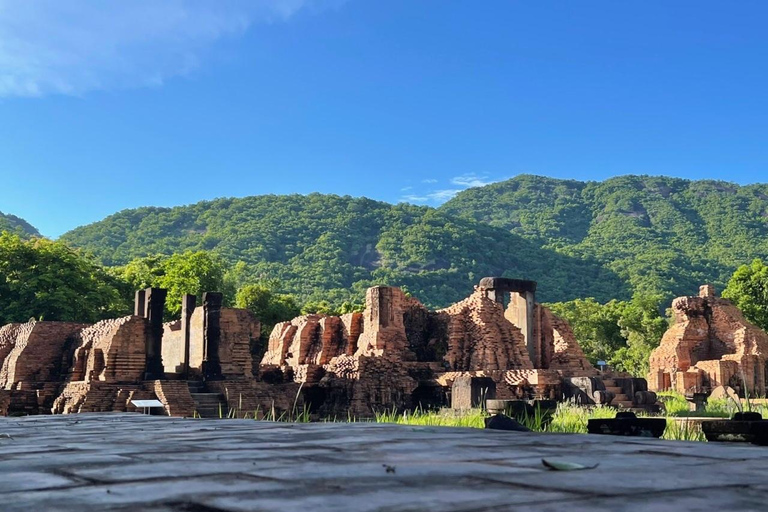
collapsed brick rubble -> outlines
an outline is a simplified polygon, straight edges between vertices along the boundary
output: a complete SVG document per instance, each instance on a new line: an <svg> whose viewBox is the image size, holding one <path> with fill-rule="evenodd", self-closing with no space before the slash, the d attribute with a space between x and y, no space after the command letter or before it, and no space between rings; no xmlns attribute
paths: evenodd
<svg viewBox="0 0 768 512"><path fill-rule="evenodd" d="M202 305L196 305L194 296L184 296L180 320L162 323L165 290L150 289L137 292L134 315L89 325L57 322L31 322L0 327L0 414L33 413L72 413L94 411L133 411L136 399L159 399L168 414L176 416L260 416L302 410L325 417L366 417L383 410L450 405L454 383L483 381L493 387L495 398L564 398L580 392L590 404L593 390L606 389L596 371L585 357L568 324L535 301L536 282L498 278L484 278L468 298L442 310L431 311L398 288L379 286L367 290L365 311L338 316L306 315L275 325L260 363L251 357L260 333L260 323L249 311L222 307L221 293L204 293Z"/></svg>

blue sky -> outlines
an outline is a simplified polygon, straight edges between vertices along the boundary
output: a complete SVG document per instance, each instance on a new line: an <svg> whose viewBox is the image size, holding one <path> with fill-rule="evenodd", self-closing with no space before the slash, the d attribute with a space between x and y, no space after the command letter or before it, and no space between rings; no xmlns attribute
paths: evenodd
<svg viewBox="0 0 768 512"><path fill-rule="evenodd" d="M123 209L145 205L172 206L225 196L322 192L437 205L462 189L527 173L586 180L625 174L663 174L693 179L710 178L746 183L768 181L768 36L765 30L768 8L765 2L652 1L372 0L135 0L131 2L86 0L0 0L0 211L24 217L50 237Z"/></svg>

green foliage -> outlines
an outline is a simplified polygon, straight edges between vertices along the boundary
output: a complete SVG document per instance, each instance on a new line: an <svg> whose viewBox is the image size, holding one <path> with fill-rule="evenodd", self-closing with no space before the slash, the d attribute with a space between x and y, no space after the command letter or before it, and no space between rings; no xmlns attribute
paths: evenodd
<svg viewBox="0 0 768 512"><path fill-rule="evenodd" d="M599 360L604 360L610 363L615 369L643 377L647 374L649 353L657 346L669 325L667 320L660 314L662 300L661 296L651 297L637 295L630 301L621 301L613 300L603 305L591 298L548 305L555 314L568 320L581 347L591 362L595 363Z"/></svg>
<svg viewBox="0 0 768 512"><path fill-rule="evenodd" d="M267 340L272 330L277 323L292 319L300 314L300 309L293 296L276 292L274 283L268 284L255 284L247 285L237 291L235 302L236 307L248 309L254 313L261 323L262 341Z"/></svg>
<svg viewBox="0 0 768 512"><path fill-rule="evenodd" d="M755 259L751 264L739 267L733 275L722 295L731 300L741 309L747 319L764 330L768 330L768 267L759 259Z"/></svg>
<svg viewBox="0 0 768 512"><path fill-rule="evenodd" d="M660 314L662 300L661 296L643 296L637 295L628 303L624 303L618 323L622 334L626 340L626 346L619 349L610 357L609 364L619 371L624 371L640 377L645 377L649 370L649 358L652 350L658 346L665 332L669 327L669 321Z"/></svg>
<svg viewBox="0 0 768 512"><path fill-rule="evenodd" d="M664 301L696 290L701 283L712 282L721 289L737 266L756 258L768 258L768 185L738 186L730 183L643 176L623 176L600 182L581 182L522 175L508 181L466 190L438 209L402 204L392 205L363 198L319 194L222 199L176 208L144 208L122 211L99 222L70 231L62 239L75 246L86 248L108 265L124 264L146 255L211 250L231 264L245 264L241 278L246 283L278 278L287 292L306 302L318 303L325 300L335 308L344 302L359 302L366 287L377 284L405 286L428 306L442 307L462 298L478 279L490 274L539 280L541 301L564 301L592 296L602 304L613 299L628 300L635 294L663 297Z"/></svg>
<svg viewBox="0 0 768 512"><path fill-rule="evenodd" d="M489 275L530 278L541 282L540 298L566 300L588 295L607 300L617 295L628 297L626 287L613 272L587 257L575 257L541 247L539 243L482 222L456 217L435 209L404 204L392 205L368 199L311 194L306 196L264 196L219 200L174 208L145 208L123 211L94 224L67 233L62 238L75 246L87 248L108 265L125 264L136 258L187 251L211 250L231 264L242 265L237 279L241 284L276 279L282 283L285 292L293 294L302 302L319 303L325 299L334 310L345 302L360 303L367 287L378 284L405 286L420 300L430 307L442 307L464 298L480 278Z"/></svg>
<svg viewBox="0 0 768 512"><path fill-rule="evenodd" d="M225 301L231 301L234 295L234 290L225 276L229 267L221 258L211 252L201 251L186 251L169 256L155 255L137 259L114 271L115 275L129 284L132 290L136 290L151 287L167 288L168 292L166 303L167 313L172 317L178 317L181 311L181 302L183 294L195 294L199 304L202 299L202 293L208 291L219 291L223 293Z"/></svg>
<svg viewBox="0 0 768 512"><path fill-rule="evenodd" d="M16 216L0 212L0 232L7 231L13 234L15 234L23 238L38 237L41 235L36 228L24 220Z"/></svg>
<svg viewBox="0 0 768 512"><path fill-rule="evenodd" d="M32 317L45 320L91 322L124 314L129 310L130 306L123 283L111 276L95 263L61 243L42 239L23 240L19 235L3 232L0 237L0 325L10 322L23 322Z"/></svg>
<svg viewBox="0 0 768 512"><path fill-rule="evenodd" d="M618 350L626 345L626 339L623 335L619 323L624 303L614 300L602 305L593 298L587 298L560 303L548 304L554 314L565 319L570 323L576 338L585 354L593 364L600 360L607 360Z"/></svg>
<svg viewBox="0 0 768 512"><path fill-rule="evenodd" d="M694 292L702 282L712 282L722 289L729 276L740 265L757 257L768 258L768 185L759 184L742 187L730 183L714 181L691 181L667 177L627 176L612 178L602 182L578 182L526 175L522 175L507 181L462 192L442 207L443 211L500 227L562 254L593 259L619 276L635 293L664 296L665 300ZM597 294L583 294L602 300Z"/></svg>

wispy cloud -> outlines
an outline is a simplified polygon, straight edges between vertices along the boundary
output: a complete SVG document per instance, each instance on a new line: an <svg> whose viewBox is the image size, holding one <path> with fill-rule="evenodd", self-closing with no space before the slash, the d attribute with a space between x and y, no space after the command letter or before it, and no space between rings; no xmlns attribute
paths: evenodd
<svg viewBox="0 0 768 512"><path fill-rule="evenodd" d="M419 204L432 204L439 205L451 199L464 190L468 188L484 186L499 181L498 179L492 179L487 175L479 175L475 173L467 173L449 179L450 184L455 187L449 188L431 189L431 187L425 187L427 190L402 196L399 200ZM427 185L433 185L439 182L437 179L424 179L420 181ZM410 190L414 187L406 187L400 191Z"/></svg>
<svg viewBox="0 0 768 512"><path fill-rule="evenodd" d="M213 1L183 0L0 0L0 96L37 96L54 93L78 95L91 90L162 85L170 77L187 75L198 68L213 43L223 38L241 35L254 24L285 21L302 9L313 9L340 5L345 0L217 0Z"/></svg>
<svg viewBox="0 0 768 512"><path fill-rule="evenodd" d="M463 190L461 189L442 189L425 193L422 195L417 195L415 194L402 196L399 200L419 204L424 204L431 203L440 204L445 202L452 198L457 194Z"/></svg>
<svg viewBox="0 0 768 512"><path fill-rule="evenodd" d="M498 180L489 180L489 177L486 175L478 175L474 173L469 173L451 178L450 182L455 185L460 186L467 188L484 186L492 183Z"/></svg>

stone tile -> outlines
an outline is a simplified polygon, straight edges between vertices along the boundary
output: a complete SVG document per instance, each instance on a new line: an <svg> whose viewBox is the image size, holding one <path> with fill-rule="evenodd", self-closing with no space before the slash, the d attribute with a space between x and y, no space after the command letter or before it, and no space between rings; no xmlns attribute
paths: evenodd
<svg viewBox="0 0 768 512"><path fill-rule="evenodd" d="M84 414L73 422L71 417L1 418L0 432L9 432L13 438L0 438L0 508L3 512L21 510L292 510L444 510L456 512L492 510L664 510L676 503L675 510L694 510L711 506L728 510L730 502L749 510L768 501L764 472L768 464L768 449L753 446L674 442L602 436L506 433L480 430L374 424L280 424L239 420L185 420L137 415ZM548 471L541 466L541 458L601 465L593 470L564 472Z"/></svg>

